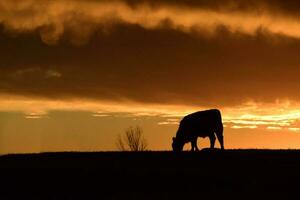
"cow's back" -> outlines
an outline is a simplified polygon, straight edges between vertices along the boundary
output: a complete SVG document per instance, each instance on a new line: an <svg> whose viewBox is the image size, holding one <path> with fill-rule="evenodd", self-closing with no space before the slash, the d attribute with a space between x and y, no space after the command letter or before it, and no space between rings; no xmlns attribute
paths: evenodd
<svg viewBox="0 0 300 200"><path fill-rule="evenodd" d="M212 110L199 111L188 115L183 118L182 121L193 121L198 119L211 120L220 120L221 122L221 112L217 109L210 109Z"/></svg>
<svg viewBox="0 0 300 200"><path fill-rule="evenodd" d="M217 109L211 109L213 110L208 110L196 112L188 115L183 118L180 123L179 130L179 132L192 132L190 131L196 132L199 134L212 131L216 128L222 124L221 112Z"/></svg>

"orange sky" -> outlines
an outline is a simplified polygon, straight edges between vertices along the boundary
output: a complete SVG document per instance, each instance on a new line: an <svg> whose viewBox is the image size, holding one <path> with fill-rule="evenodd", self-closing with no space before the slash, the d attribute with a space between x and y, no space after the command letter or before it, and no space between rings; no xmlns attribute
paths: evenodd
<svg viewBox="0 0 300 200"><path fill-rule="evenodd" d="M253 0L249 1L231 0L220 1L196 0L169 1L165 0L152 1L109 0L63 0L59 1L43 0L2 0L0 7L0 153L54 151L81 151L116 150L115 142L116 136L132 125L140 125L143 129L151 150L169 150L172 136L174 136L180 119L186 114L200 110L218 107L222 112L225 129L225 148L300 148L300 125L299 60L300 42L300 6L292 0ZM199 141L200 146L208 147L208 139Z"/></svg>
<svg viewBox="0 0 300 200"><path fill-rule="evenodd" d="M205 107L197 107L178 105L171 105L145 104L129 102L123 103L102 102L83 100L77 100L69 101L26 99L28 98L14 96L1 99L1 104L0 109L4 111L0 112L1 138L0 153L27 152L54 151L106 151L117 150L115 143L118 135L123 133L127 127L138 125L142 128L151 150L170 150L171 138L175 135L180 119L185 115L194 111L206 109ZM221 108L223 117L223 121L225 128L224 132L226 148L300 148L300 127L298 123L299 113L298 106L290 102L286 101L272 104L257 104L253 102L249 102L239 106ZM203 148L209 146L209 141L207 138L198 140L199 146ZM190 144L186 144L185 149L190 149Z"/></svg>

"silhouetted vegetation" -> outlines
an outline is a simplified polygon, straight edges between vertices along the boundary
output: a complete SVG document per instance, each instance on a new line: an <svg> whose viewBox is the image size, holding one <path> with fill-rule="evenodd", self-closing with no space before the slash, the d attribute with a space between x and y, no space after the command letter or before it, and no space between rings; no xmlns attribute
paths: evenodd
<svg viewBox="0 0 300 200"><path fill-rule="evenodd" d="M23 199L43 200L66 199L101 199L144 200L161 199L168 200L217 199L221 200L230 199L296 199L299 195L300 165L300 151L285 150L232 150L207 149L197 152L154 152L150 151L140 152L133 152L53 153L16 155L0 156L0 165L1 189L0 200Z"/></svg>
<svg viewBox="0 0 300 200"><path fill-rule="evenodd" d="M125 130L125 134L123 135L119 135L116 142L117 148L122 151L143 151L147 150L147 142L145 138L143 136L143 131L141 127L137 126L135 127L130 127Z"/></svg>

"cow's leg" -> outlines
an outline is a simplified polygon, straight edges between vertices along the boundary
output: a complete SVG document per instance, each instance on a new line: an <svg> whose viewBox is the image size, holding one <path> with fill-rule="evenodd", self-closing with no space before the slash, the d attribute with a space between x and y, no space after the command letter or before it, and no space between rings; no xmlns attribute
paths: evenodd
<svg viewBox="0 0 300 200"><path fill-rule="evenodd" d="M216 131L216 134L222 150L224 150L224 146L223 131L223 124L220 124Z"/></svg>
<svg viewBox="0 0 300 200"><path fill-rule="evenodd" d="M197 141L198 137L196 137L195 140L194 144L195 146L195 150L198 151L199 151L199 149L197 145Z"/></svg>
<svg viewBox="0 0 300 200"><path fill-rule="evenodd" d="M216 138L214 133L211 133L210 137L209 135L210 143L210 148L213 149L214 147Z"/></svg>
<svg viewBox="0 0 300 200"><path fill-rule="evenodd" d="M196 151L194 150L199 151L198 147L197 146L197 138L198 137L194 138L191 140L191 144L192 148L191 151Z"/></svg>
<svg viewBox="0 0 300 200"><path fill-rule="evenodd" d="M195 150L195 145L194 138L191 142L191 148L192 146L191 151L193 151Z"/></svg>

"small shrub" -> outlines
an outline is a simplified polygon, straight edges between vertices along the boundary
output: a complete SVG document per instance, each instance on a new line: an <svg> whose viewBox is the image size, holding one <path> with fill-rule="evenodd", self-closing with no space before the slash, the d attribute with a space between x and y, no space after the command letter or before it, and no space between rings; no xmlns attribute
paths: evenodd
<svg viewBox="0 0 300 200"><path fill-rule="evenodd" d="M133 127L132 126L128 128L125 131L124 135L119 135L116 142L117 148L122 151L143 151L147 150L147 142L145 138L143 136L143 131L139 126Z"/></svg>

